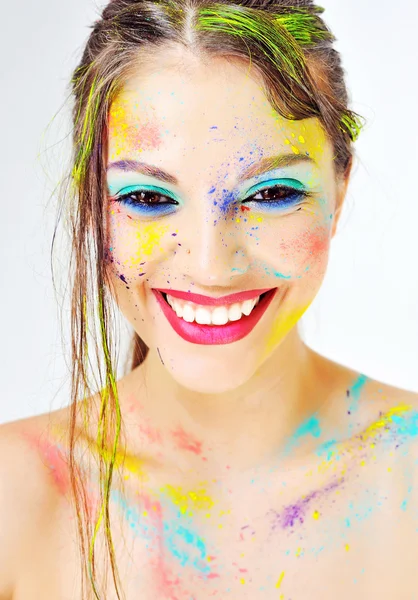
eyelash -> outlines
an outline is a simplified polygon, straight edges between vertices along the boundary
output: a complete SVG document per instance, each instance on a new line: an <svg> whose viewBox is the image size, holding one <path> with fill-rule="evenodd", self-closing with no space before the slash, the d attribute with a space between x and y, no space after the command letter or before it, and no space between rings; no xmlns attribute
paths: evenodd
<svg viewBox="0 0 418 600"><path fill-rule="evenodd" d="M252 202L272 208L282 207L297 204L297 200L311 196L305 189L297 189L291 186L279 185L274 185L257 190L256 192L242 201L243 204ZM164 212L164 208L178 204L177 201L170 197L159 193L157 191L144 189L138 189L119 196L114 196L112 200L132 207L146 213ZM265 192L287 193L286 199L274 200L255 200L254 198L258 195ZM132 201L132 197L136 197L140 194L155 196L159 198L166 198L169 202L148 203L136 200Z"/></svg>

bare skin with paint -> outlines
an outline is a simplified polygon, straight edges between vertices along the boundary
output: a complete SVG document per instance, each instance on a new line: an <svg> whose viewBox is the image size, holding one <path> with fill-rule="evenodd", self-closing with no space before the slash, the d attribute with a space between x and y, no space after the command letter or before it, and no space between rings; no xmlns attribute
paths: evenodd
<svg viewBox="0 0 418 600"><path fill-rule="evenodd" d="M113 539L122 583L128 600L205 600L210 598L311 600L366 598L411 599L416 588L417 526L417 395L373 380L317 354L302 342L296 324L320 290L349 178L335 174L331 144L316 120L288 122L272 111L254 74L249 78L248 68L223 62L206 65L181 55L183 69L168 63L167 53L154 72L138 73L115 102L110 115L109 163L132 159L157 166L176 176L177 183L164 183L144 175L110 168L108 213L110 261L116 299L123 314L151 349L145 362L117 383L126 435L126 457L115 474L110 506ZM71 504L65 459L68 448L68 409L1 426L0 449L2 527L0 535L0 598L17 600L81 598L75 514ZM184 340L173 330L155 299L151 288L169 288L217 297L248 290L278 287L278 292L258 324L245 338L231 344L199 345ZM311 195L276 211L248 204L251 210L241 210L242 201L260 181L298 181ZM110 198L124 190L147 184L167 191L180 202L172 213L147 218ZM78 423L87 453L77 455L88 480L88 498L93 511L98 499L94 420L87 436ZM238 182L240 173L262 158L273 155L310 156L259 178ZM105 552L101 535L95 552L100 572ZM116 598L108 575L106 599ZM98 406L98 397L87 400L92 414Z"/></svg>

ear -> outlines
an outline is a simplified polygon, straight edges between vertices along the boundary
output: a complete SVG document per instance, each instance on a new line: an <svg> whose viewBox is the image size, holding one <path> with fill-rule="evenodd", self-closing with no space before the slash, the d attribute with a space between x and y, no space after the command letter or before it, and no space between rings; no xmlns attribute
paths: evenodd
<svg viewBox="0 0 418 600"><path fill-rule="evenodd" d="M344 172L341 175L337 176L337 181L336 198L334 219L331 236L333 238L336 232L339 220L341 215L348 186L353 162L353 158L351 157Z"/></svg>

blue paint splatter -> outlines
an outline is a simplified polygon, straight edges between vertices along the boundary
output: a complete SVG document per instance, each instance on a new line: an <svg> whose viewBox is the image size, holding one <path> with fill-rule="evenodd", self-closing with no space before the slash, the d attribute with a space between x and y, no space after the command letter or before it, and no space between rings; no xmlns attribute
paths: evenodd
<svg viewBox="0 0 418 600"><path fill-rule="evenodd" d="M355 382L350 389L350 395L352 399L351 405L350 405L349 409L350 415L357 410L359 405L360 397L362 391L364 386L367 382L369 378L365 374L360 374L358 378Z"/></svg>
<svg viewBox="0 0 418 600"><path fill-rule="evenodd" d="M286 445L284 452L284 455L288 455L288 454L298 443L301 438L307 435L311 435L316 438L319 438L321 435L321 429L317 413L315 413L301 424L292 436Z"/></svg>
<svg viewBox="0 0 418 600"><path fill-rule="evenodd" d="M275 277L279 277L279 278L288 280L291 279L291 276L287 276L277 271L273 270L273 274Z"/></svg>
<svg viewBox="0 0 418 600"><path fill-rule="evenodd" d="M163 523L164 544L169 553L183 566L189 566L193 567L202 574L206 575L211 573L211 567L205 561L207 554L206 546L203 539L190 528L186 527L183 522L188 520L187 517L182 516L176 510L176 515L169 519L165 519ZM115 490L111 490L111 498L119 507L122 511L126 520L134 535L139 536L147 542L147 547L151 544L156 542L160 533L155 526L147 518L143 516L137 508L129 505L121 493ZM167 507L167 510L172 511L172 507Z"/></svg>
<svg viewBox="0 0 418 600"><path fill-rule="evenodd" d="M334 439L332 440L327 441L320 445L316 451L317 456L321 457L323 454L327 453L326 460L330 461L332 457L333 457L335 453L335 448L337 444L337 440ZM334 456L338 460L340 458L338 454Z"/></svg>

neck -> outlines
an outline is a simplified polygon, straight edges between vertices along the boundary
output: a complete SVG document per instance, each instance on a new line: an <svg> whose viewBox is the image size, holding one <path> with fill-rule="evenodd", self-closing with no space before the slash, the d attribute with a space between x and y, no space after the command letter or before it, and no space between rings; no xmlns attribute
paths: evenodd
<svg viewBox="0 0 418 600"><path fill-rule="evenodd" d="M156 351L150 350L145 362L128 376L130 396L130 419L140 419L145 410L148 420L165 436L175 439L177 431L177 449L182 448L192 458L193 450L204 458L206 468L216 470L226 465L237 470L242 470L282 455L291 459L300 453L306 454L315 441L310 434L302 445L295 437L299 427L322 408L328 397L329 382L323 375L323 359L306 346L299 337L298 331L295 327L282 343L245 384L232 391L214 395L197 393L180 386L161 363ZM141 400L135 409L135 398Z"/></svg>

